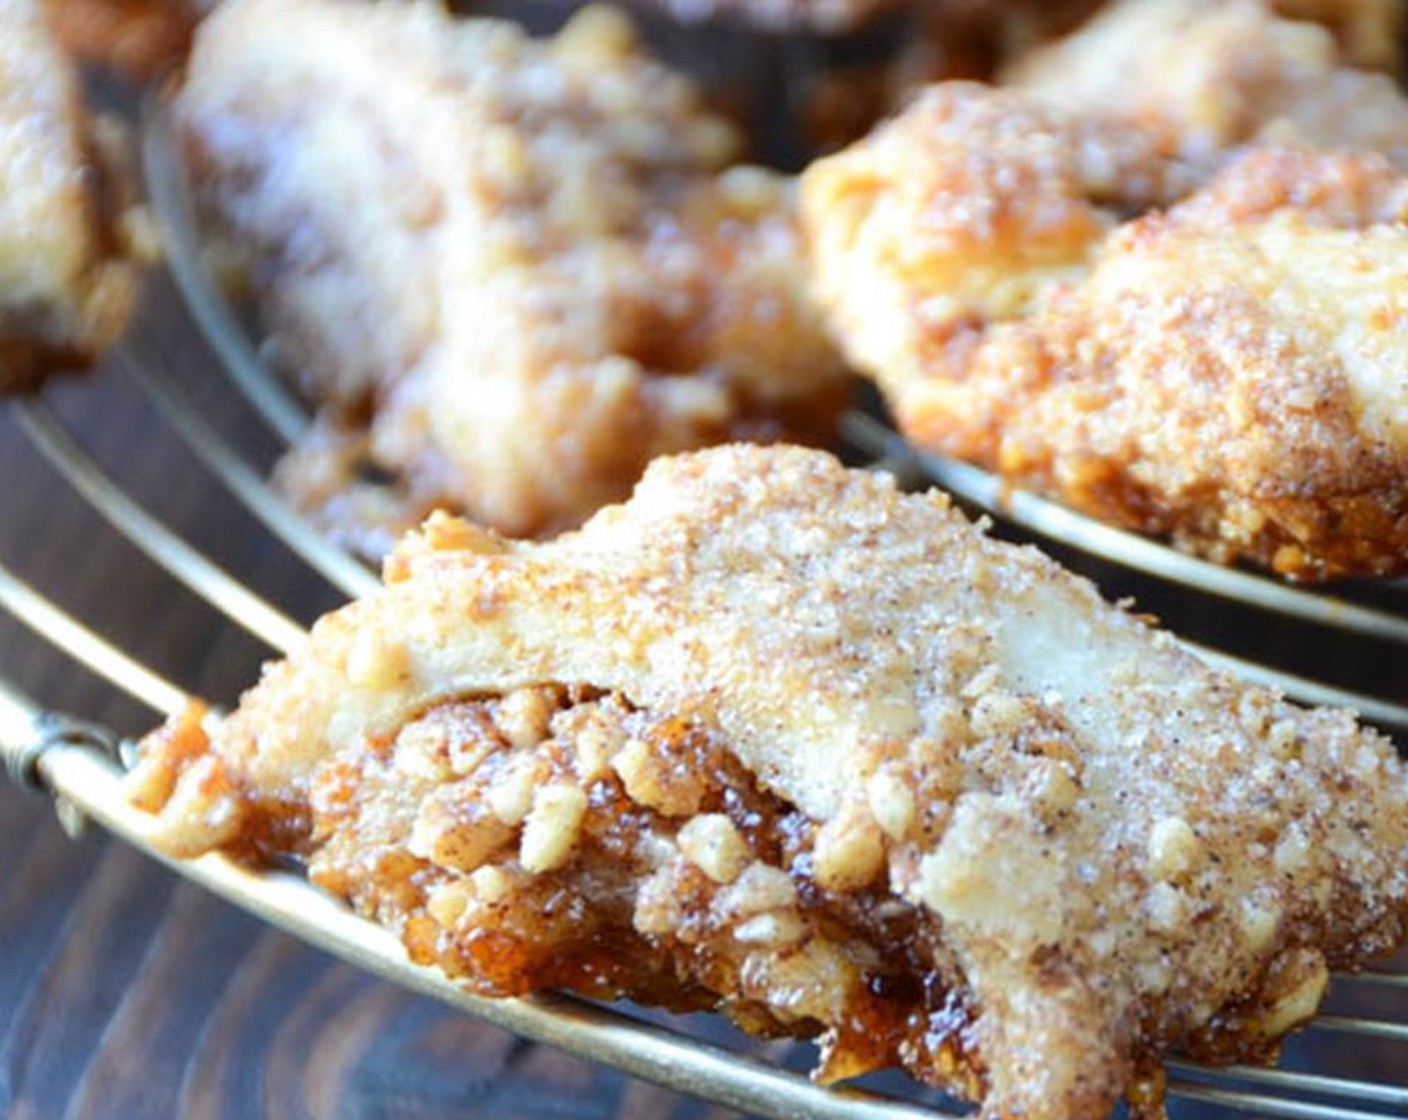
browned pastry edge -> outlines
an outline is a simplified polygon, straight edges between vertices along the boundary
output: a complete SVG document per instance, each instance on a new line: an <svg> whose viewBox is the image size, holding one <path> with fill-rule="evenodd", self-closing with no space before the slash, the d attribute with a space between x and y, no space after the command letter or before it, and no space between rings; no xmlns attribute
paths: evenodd
<svg viewBox="0 0 1408 1120"><path fill-rule="evenodd" d="M412 961L439 969L477 995L501 999L555 989L604 1000L631 999L678 1012L717 1010L754 1035L816 1038L823 1052L816 1077L828 1083L898 1065L923 1082L977 1101L987 1094L988 1072L970 989L960 963L942 949L940 921L887 891L876 866L843 884L819 881L818 826L745 769L719 735L684 720L638 709L620 695L581 685L547 685L503 697L467 698L434 706L415 723L451 732L428 750L387 739L331 761L313 776L304 805L255 797L211 751L198 702L144 742L139 807L159 811L189 767L200 765L205 796L243 805L239 839L228 852L256 868L296 856L309 862L309 879L400 936ZM1282 1033L1314 1008L1293 1011L1324 966L1356 966L1363 946L1323 944L1279 955L1199 1031L1173 1039L1149 1021L1126 1071L1104 1070L1089 1088L1099 1096L1123 1085L1134 1118L1163 1116L1162 1055L1172 1047L1195 1061L1275 1063ZM526 868L510 854L517 834L490 810L505 783L579 791L562 836L547 835L543 867ZM825 990L827 957L812 950L821 942L842 946L844 959L869 961L857 983L832 986L829 1018L778 1016L790 985L806 1008L808 985ZM609 712L572 743L531 743L550 718L586 706ZM620 741L632 736L647 748L634 769L596 761L603 729ZM652 865L652 846L665 836L690 854L667 873ZM771 972L748 964L749 953L770 942L779 947ZM442 768L443 777L427 783L426 766Z"/></svg>
<svg viewBox="0 0 1408 1120"><path fill-rule="evenodd" d="M80 372L93 365L122 334L138 299L141 269L159 254L145 211L137 199L137 177L131 160L132 136L123 123L111 116L89 116L84 108L72 123L81 160L76 172L84 182L79 220L89 255L65 306L0 307L0 394L36 391L50 376Z"/></svg>
<svg viewBox="0 0 1408 1120"><path fill-rule="evenodd" d="M1155 1061L1173 1051L1225 1060L1269 1058L1283 1033L1313 1015L1332 967L1356 967L1402 938L1408 889L1404 772L1390 745L1342 712L1306 711L1207 668L1035 552L984 539L937 495L900 495L892 482L803 449L730 447L655 461L631 500L548 545L509 541L447 516L434 518L387 562L385 587L318 622L306 647L269 669L232 714L201 722L197 711L148 740L129 792L158 818L151 837L173 854L299 855L313 876L474 989L496 996L552 985L693 1006L700 995L756 1030L821 1034L826 1078L898 1063L922 1079L982 1097L986 1116L1070 1120L1103 1114L1125 1093L1149 1110L1159 1095Z"/></svg>
<svg viewBox="0 0 1408 1120"><path fill-rule="evenodd" d="M1390 477L1356 495L1302 494L1289 482L1237 500L1211 489L1183 491L1175 500L1130 478L1127 461L1090 454L1030 455L1013 442L1004 446L999 429L992 430L989 443L979 447L972 432L956 432L946 414L928 415L920 393L909 404L894 402L898 427L914 444L977 463L1001 474L1011 485L1051 496L1089 516L1118 527L1170 540L1182 550L1227 565L1243 562L1259 565L1293 581L1314 582L1395 575L1408 568L1408 482Z"/></svg>

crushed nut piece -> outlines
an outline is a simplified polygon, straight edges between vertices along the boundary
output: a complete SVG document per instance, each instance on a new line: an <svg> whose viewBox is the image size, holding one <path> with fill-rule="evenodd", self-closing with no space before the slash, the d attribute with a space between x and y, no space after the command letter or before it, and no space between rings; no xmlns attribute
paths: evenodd
<svg viewBox="0 0 1408 1120"><path fill-rule="evenodd" d="M747 915L788 908L796 905L797 897L795 884L785 871L755 860L743 871L732 885L718 897L718 907L722 912Z"/></svg>
<svg viewBox="0 0 1408 1120"><path fill-rule="evenodd" d="M610 774L612 756L623 746L624 736L616 721L594 718L594 712L579 721L568 737L576 751L576 768L579 779L586 785ZM555 720L553 725L555 733L561 734L556 727L560 721Z"/></svg>
<svg viewBox="0 0 1408 1120"><path fill-rule="evenodd" d="M613 758L612 765L632 799L643 806L669 816L686 816L697 812L703 787L701 780L677 759L660 750L658 746L640 739L631 739Z"/></svg>
<svg viewBox="0 0 1408 1120"><path fill-rule="evenodd" d="M837 891L855 891L871 883L884 868L885 852L883 833L862 802L852 802L850 806L819 829L814 845L814 872L817 882L826 889Z"/></svg>
<svg viewBox="0 0 1408 1120"><path fill-rule="evenodd" d="M1020 697L1010 692L994 689L978 696L973 705L971 717L973 733L981 737L1010 738L1030 723L1029 704Z"/></svg>
<svg viewBox="0 0 1408 1120"><path fill-rule="evenodd" d="M473 892L466 880L452 879L436 886L428 895L426 901L426 910L441 928L448 930L454 929L469 906L473 898Z"/></svg>
<svg viewBox="0 0 1408 1120"><path fill-rule="evenodd" d="M587 807L586 794L575 786L555 784L541 788L534 797L532 807L525 820L520 849L520 861L526 870L537 873L551 871L565 863L579 835L581 822Z"/></svg>
<svg viewBox="0 0 1408 1120"><path fill-rule="evenodd" d="M871 812L879 826L891 840L902 841L908 833L916 818L916 805L911 785L893 765L885 764L874 772L866 783L867 800Z"/></svg>
<svg viewBox="0 0 1408 1120"><path fill-rule="evenodd" d="M492 865L483 865L468 878L477 899L485 904L492 904L503 900L512 888L512 879L502 868Z"/></svg>
<svg viewBox="0 0 1408 1120"><path fill-rule="evenodd" d="M1306 833L1293 825L1282 837L1275 847L1273 858L1276 868L1284 874L1294 874L1305 869L1310 859L1310 846Z"/></svg>
<svg viewBox="0 0 1408 1120"><path fill-rule="evenodd" d="M487 802L494 814L505 824L515 825L521 822L528 813L533 801L534 793L541 779L541 769L535 760L526 757L511 759L504 771L490 787L487 793Z"/></svg>
<svg viewBox="0 0 1408 1120"><path fill-rule="evenodd" d="M760 914L745 921L735 928L734 937L742 943L773 945L789 944L800 940L806 930L805 924L797 914L790 912Z"/></svg>
<svg viewBox="0 0 1408 1120"><path fill-rule="evenodd" d="M408 846L411 852L440 866L462 872L472 872L512 838L512 829L479 804L453 797L454 787L449 787L448 793L428 798L422 804L411 831Z"/></svg>
<svg viewBox="0 0 1408 1120"><path fill-rule="evenodd" d="M523 688L510 693L500 701L497 713L497 722L513 747L522 750L527 750L541 742L548 736L551 717L556 708L555 701L549 690L538 688Z"/></svg>
<svg viewBox="0 0 1408 1120"><path fill-rule="evenodd" d="M1240 917L1240 924L1249 948L1255 952L1260 952L1270 947L1280 928L1280 912L1275 903L1263 898L1247 898L1243 904Z"/></svg>
<svg viewBox="0 0 1408 1120"><path fill-rule="evenodd" d="M1266 1037L1275 1038L1312 1018L1328 986L1329 974L1323 954L1311 949L1290 950L1273 963L1269 970L1270 983L1278 993L1254 1026Z"/></svg>
<svg viewBox="0 0 1408 1120"><path fill-rule="evenodd" d="M419 720L404 727L397 737L395 746L398 766L428 781L444 781L451 775L444 727L432 720Z"/></svg>
<svg viewBox="0 0 1408 1120"><path fill-rule="evenodd" d="M751 855L747 845L727 816L722 814L704 814L687 821L678 834L677 840L681 853L717 883L725 884L733 882L747 865Z"/></svg>
<svg viewBox="0 0 1408 1120"><path fill-rule="evenodd" d="M1178 817L1165 817L1158 821L1151 830L1148 844L1149 872L1154 879L1171 880L1192 870L1200 859L1202 846L1192 828L1185 819Z"/></svg>
<svg viewBox="0 0 1408 1120"><path fill-rule="evenodd" d="M1147 899L1146 908L1151 926L1156 930L1166 933L1176 932L1187 919L1189 911L1188 899L1184 892L1166 882L1158 882L1150 889Z"/></svg>

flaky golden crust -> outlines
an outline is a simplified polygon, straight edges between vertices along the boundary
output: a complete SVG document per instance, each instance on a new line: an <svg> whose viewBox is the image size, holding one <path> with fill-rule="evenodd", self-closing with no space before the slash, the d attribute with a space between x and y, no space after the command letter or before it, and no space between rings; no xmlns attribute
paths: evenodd
<svg viewBox="0 0 1408 1120"><path fill-rule="evenodd" d="M1399 144L1405 136L1391 81L1348 68L1398 72L1405 6L1397 0L1127 0L1106 5L1102 1L924 0L903 6L891 23L902 28L893 57L829 71L809 96L809 135L817 151L830 151L855 140L880 119L903 108L923 85L942 80L976 79L1025 84L1106 109L1122 108L1157 117L1170 108L1186 127L1222 130L1259 115L1263 121L1293 103L1304 127L1331 136L1334 129L1365 133L1391 127Z"/></svg>
<svg viewBox="0 0 1408 1120"><path fill-rule="evenodd" d="M1063 113L1023 93L952 81L928 88L900 117L881 126L862 143L814 164L803 176L802 210L810 241L815 289L848 353L892 395L923 374L933 352L961 345L985 324L1028 315L1047 290L1082 274L1105 237L1126 215L1178 198L1196 182L1196 173L1151 132L1109 115Z"/></svg>
<svg viewBox="0 0 1408 1120"><path fill-rule="evenodd" d="M201 192L234 245L243 248L276 351L341 428L363 429L370 461L401 479L408 517L445 504L513 534L545 534L579 523L596 507L624 496L652 455L730 439L828 432L845 392L844 370L806 293L788 182L760 169L734 165L738 141L725 121L707 111L688 82L645 58L623 18L603 10L585 11L551 41L533 41L506 22L451 20L430 4L368 6L320 0L234 0L204 25L176 108ZM305 456L283 473L288 485L306 498L318 494L330 472Z"/></svg>
<svg viewBox="0 0 1408 1120"><path fill-rule="evenodd" d="M85 365L120 332L132 301L135 279L131 267L121 259L111 197L105 199L93 132L73 68L57 44L41 0L0 0L0 392L31 389L54 369Z"/></svg>
<svg viewBox="0 0 1408 1120"><path fill-rule="evenodd" d="M1313 1013L1329 967L1351 967L1398 942L1408 913L1408 776L1390 745L1340 712L1307 712L1211 670L1035 552L984 539L940 496L901 496L890 478L846 470L824 453L734 446L655 462L631 499L549 545L511 544L462 522L435 518L388 561L386 588L321 620L304 650L271 669L228 718L178 723L148 740L131 788L171 850L299 851L322 882L402 933L412 953L495 995L555 984L688 1006L718 1002L752 1029L824 1034L826 1076L844 1076L892 1062L983 1100L984 1116L1063 1120L1102 1115L1173 1048L1222 1060L1268 1057L1283 1031Z"/></svg>
<svg viewBox="0 0 1408 1120"><path fill-rule="evenodd" d="M1167 138L1189 159L1206 164L1231 147L1269 137L1331 148L1355 148L1388 154L1401 166L1408 166L1408 105L1390 77L1346 66L1334 36L1325 27L1281 14L1288 8L1303 14L1317 5L1280 5L1258 0L1123 0L1112 5L1072 35L1016 59L1002 74L1002 81L1079 112L1115 112Z"/></svg>
<svg viewBox="0 0 1408 1120"><path fill-rule="evenodd" d="M929 409L918 391L905 415L918 438L943 447L955 436L970 456L1107 519L1173 538L1188 548L1223 561L1245 558L1301 580L1402 571L1408 552L1408 294L1408 183L1377 160L1275 152L1249 156L1187 204L1127 226L1103 249L1088 278L1027 325L994 331L965 380L964 391L993 404L983 445L968 443L969 420L951 398Z"/></svg>
<svg viewBox="0 0 1408 1120"><path fill-rule="evenodd" d="M1401 370L1408 345L1400 299L1403 185L1392 168L1408 166L1408 105L1385 76L1344 69L1324 28L1280 18L1259 2L1125 0L1069 38L1028 57L1007 75L1017 89L941 83L866 140L810 168L803 180L803 207L818 294L851 361L878 380L904 432L923 446L967 458L1109 521L1160 535L1222 562L1247 560L1305 580L1392 573L1408 567L1408 433L1400 417L1408 391ZM1130 220L1178 201L1172 213Z"/></svg>

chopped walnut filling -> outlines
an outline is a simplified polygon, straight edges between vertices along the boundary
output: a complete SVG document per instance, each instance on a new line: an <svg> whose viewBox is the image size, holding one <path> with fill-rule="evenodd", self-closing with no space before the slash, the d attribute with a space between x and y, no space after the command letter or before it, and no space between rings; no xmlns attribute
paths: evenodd
<svg viewBox="0 0 1408 1120"><path fill-rule="evenodd" d="M381 589L319 621L306 644L217 721L178 720L145 741L132 795L158 815L152 836L172 852L300 853L317 880L400 933L411 953L490 995L558 988L680 1007L719 1007L750 1030L821 1036L824 1078L890 1065L982 1101L984 1120L1076 1120L1105 1115L1122 1096L1145 1118L1157 1109L1160 1061L1173 1051L1205 1060L1263 1061L1318 1002L1329 969L1358 967L1402 941L1408 921L1408 775L1390 743L1341 712L1300 710L1270 692L1217 673L1035 552L984 539L938 496L902 495L887 476L848 470L820 452L736 446L655 462L631 500L550 544L511 543L441 518L397 551Z"/></svg>
<svg viewBox="0 0 1408 1120"><path fill-rule="evenodd" d="M811 1035L827 1031L828 1077L846 1076L898 1062L928 1066L959 1045L954 1031L916 1032L915 1025L952 1011L933 943L915 935L932 921L909 904L886 898L883 868L885 833L863 802L822 828L759 786L717 735L686 721L638 710L618 695L552 685L436 707L372 751L351 751L324 766L312 786L311 878L401 932L416 960L438 965L487 995L505 996L558 986L602 996L631 996L679 1008L722 1007L753 1030Z"/></svg>

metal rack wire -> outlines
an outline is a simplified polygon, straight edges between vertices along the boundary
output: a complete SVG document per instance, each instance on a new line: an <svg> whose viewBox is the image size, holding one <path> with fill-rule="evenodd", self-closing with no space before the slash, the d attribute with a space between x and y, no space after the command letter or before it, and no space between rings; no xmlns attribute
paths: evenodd
<svg viewBox="0 0 1408 1120"><path fill-rule="evenodd" d="M395 938L289 874L252 873L217 855L171 865L174 870L270 922L381 976L523 1035L656 1082L760 1116L879 1120L955 1115L950 1105L892 1099L859 1089L822 1089L774 1064L585 1001L556 996L494 1002L469 996L436 972L409 963ZM1179 1062L1169 1064L1171 1097L1188 1107L1299 1120L1371 1120L1408 1115L1408 1076L1397 1084L1337 1073L1335 1037L1392 1049L1391 1069L1408 1068L1408 973L1387 971L1335 978L1331 1014L1322 1015L1290 1049L1291 1069L1215 1069ZM897 436L869 418L852 417L847 436L858 449L896 470L917 472L1034 530L1205 591L1407 646L1408 622L1386 610L1340 602L1184 558L1025 495L1003 496L996 481L969 467L916 456ZM102 468L42 399L24 399L11 405L26 441L119 533L217 613L281 653L303 641L303 627L158 520ZM125 744L106 728L48 712L0 675L0 751L15 778L52 792L64 813L81 814L160 860L147 838L147 818L125 805L120 789ZM297 557L347 595L361 594L376 582L365 566L328 543L265 484L260 471L223 438L187 395L150 336L154 325L139 323L118 363L155 412L223 487ZM233 382L277 436L290 440L305 420L297 405L264 370L254 347L202 275L189 214L159 115L145 133L149 189L171 250L171 268L196 320L224 359ZM179 711L189 699L184 692L0 566L0 608L159 715ZM1204 650L1203 655L1310 702L1348 703L1383 725L1408 729L1408 708ZM1368 1014L1387 997L1401 1004L1395 1013Z"/></svg>

